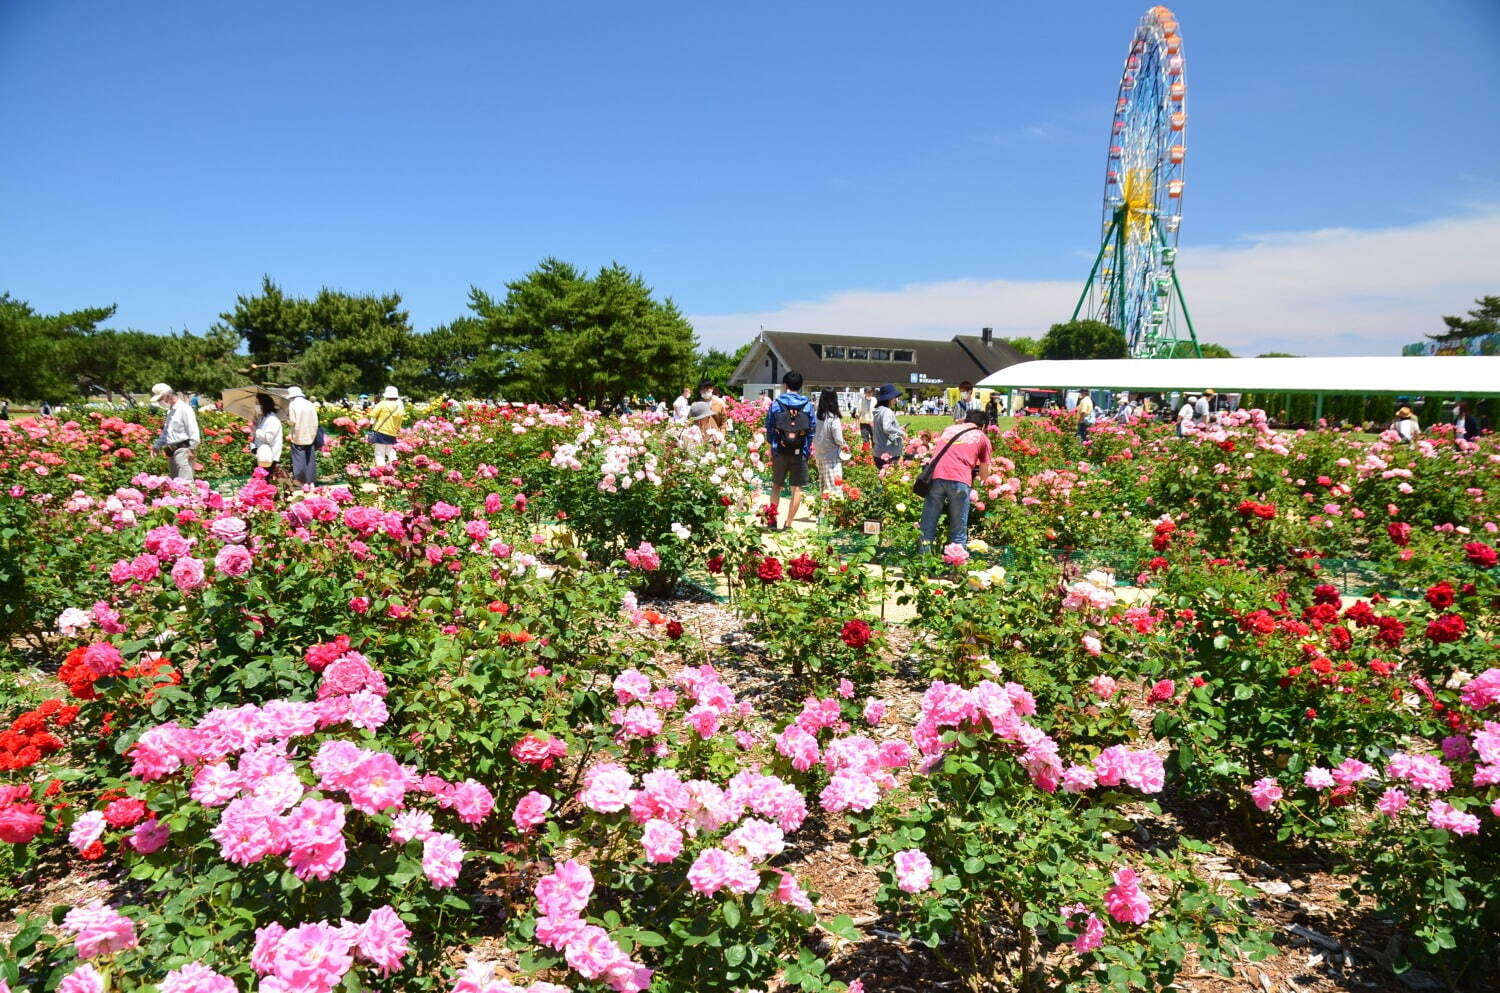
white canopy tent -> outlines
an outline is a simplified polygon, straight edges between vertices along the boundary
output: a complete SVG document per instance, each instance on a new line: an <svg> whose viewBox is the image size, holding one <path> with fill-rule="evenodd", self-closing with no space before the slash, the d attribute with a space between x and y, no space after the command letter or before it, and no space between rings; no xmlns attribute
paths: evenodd
<svg viewBox="0 0 1500 993"><path fill-rule="evenodd" d="M977 386L1003 390L1080 388L1144 392L1192 392L1212 388L1219 392L1269 392L1323 394L1396 394L1406 396L1477 397L1500 396L1500 356L1370 356L1277 358L1033 360L1004 368L980 381Z"/></svg>

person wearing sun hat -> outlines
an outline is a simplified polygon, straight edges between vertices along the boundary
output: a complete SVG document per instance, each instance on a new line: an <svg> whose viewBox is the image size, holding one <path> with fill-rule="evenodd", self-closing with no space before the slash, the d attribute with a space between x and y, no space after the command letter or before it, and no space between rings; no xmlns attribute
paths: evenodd
<svg viewBox="0 0 1500 993"><path fill-rule="evenodd" d="M1396 412L1396 418L1392 427L1403 444L1414 444L1417 437L1421 432L1420 424L1409 406L1403 406Z"/></svg>
<svg viewBox="0 0 1500 993"><path fill-rule="evenodd" d="M193 454L201 440L196 414L190 404L181 401L170 385L156 382L151 391L150 404L165 406L167 413L161 432L152 447L154 451L161 451L168 458L168 477L190 482L194 480Z"/></svg>
<svg viewBox="0 0 1500 993"><path fill-rule="evenodd" d="M371 429L367 437L374 449L375 464L378 468L395 462L395 447L404 420L405 410L399 391L394 385L385 388L382 400L371 409Z"/></svg>
<svg viewBox="0 0 1500 993"><path fill-rule="evenodd" d="M298 386L292 386L287 390L289 431L288 440L292 449L292 477L299 483L316 484L319 423L317 408Z"/></svg>
<svg viewBox="0 0 1500 993"><path fill-rule="evenodd" d="M883 384L876 393L872 427L873 433L873 453L877 466L883 467L901 459L905 451L906 435L891 405L902 392L892 384Z"/></svg>

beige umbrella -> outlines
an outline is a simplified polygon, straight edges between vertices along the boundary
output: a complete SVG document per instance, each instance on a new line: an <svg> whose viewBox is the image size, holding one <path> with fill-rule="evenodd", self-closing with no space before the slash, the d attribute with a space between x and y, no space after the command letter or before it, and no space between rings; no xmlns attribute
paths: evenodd
<svg viewBox="0 0 1500 993"><path fill-rule="evenodd" d="M272 397L279 416L286 416L288 404L285 389L251 386L221 390L221 406L225 412L250 421L257 421L261 415L257 397L262 394Z"/></svg>

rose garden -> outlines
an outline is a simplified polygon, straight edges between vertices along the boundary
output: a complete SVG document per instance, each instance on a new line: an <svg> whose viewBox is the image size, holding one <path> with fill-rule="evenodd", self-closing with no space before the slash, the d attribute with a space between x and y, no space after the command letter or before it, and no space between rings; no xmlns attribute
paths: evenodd
<svg viewBox="0 0 1500 993"><path fill-rule="evenodd" d="M1212 989L1279 987L1492 989L1500 970L1500 443L1458 441L1440 425L1415 446L1376 436L1272 430L1255 411L1183 440L1161 425L1096 425L1085 448L1066 415L991 430L998 459L979 489L970 553L915 554L914 462L880 472L858 453L810 532L770 532L762 524L765 449L751 409L723 447L684 447L675 427L650 414L610 417L522 405L434 405L402 433L397 463L373 471L354 416L332 423L322 486L302 493L252 476L242 430L205 413L198 483L169 482L148 452L156 427L104 414L0 424L0 626L5 636L0 712L0 989L100 993L575 990ZM1314 927L1283 904L1310 871L1330 894Z"/></svg>

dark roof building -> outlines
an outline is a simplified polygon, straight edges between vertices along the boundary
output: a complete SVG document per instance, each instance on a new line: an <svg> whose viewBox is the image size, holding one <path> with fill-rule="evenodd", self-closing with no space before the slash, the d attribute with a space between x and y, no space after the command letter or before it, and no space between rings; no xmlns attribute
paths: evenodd
<svg viewBox="0 0 1500 993"><path fill-rule="evenodd" d="M787 369L797 369L804 376L804 391L823 388L854 389L891 383L905 390L924 387L934 390L957 386L964 381L977 382L991 373L1031 358L1008 344L996 340L988 327L979 335L957 335L950 341L771 331L762 331L729 380L731 387L738 387L747 396L778 387Z"/></svg>

